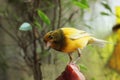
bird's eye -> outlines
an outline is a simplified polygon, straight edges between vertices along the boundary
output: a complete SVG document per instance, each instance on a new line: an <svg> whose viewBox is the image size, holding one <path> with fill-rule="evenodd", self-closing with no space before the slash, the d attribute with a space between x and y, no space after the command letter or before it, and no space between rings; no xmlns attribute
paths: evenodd
<svg viewBox="0 0 120 80"><path fill-rule="evenodd" d="M50 36L47 38L52 39L53 39L53 36Z"/></svg>

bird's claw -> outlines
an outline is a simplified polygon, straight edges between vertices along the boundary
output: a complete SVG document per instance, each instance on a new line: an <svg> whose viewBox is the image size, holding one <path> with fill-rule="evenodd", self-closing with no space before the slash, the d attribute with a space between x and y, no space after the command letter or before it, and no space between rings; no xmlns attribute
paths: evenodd
<svg viewBox="0 0 120 80"><path fill-rule="evenodd" d="M79 57L74 61L73 62L74 64L78 62L77 61L81 58Z"/></svg>
<svg viewBox="0 0 120 80"><path fill-rule="evenodd" d="M75 58L75 61L71 60L70 59L69 64L71 63L76 64L77 62L80 58L79 56L76 60Z"/></svg>

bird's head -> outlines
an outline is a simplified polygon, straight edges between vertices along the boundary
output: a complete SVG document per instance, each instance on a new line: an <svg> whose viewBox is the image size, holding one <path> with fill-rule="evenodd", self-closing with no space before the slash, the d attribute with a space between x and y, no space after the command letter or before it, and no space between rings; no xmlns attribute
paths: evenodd
<svg viewBox="0 0 120 80"><path fill-rule="evenodd" d="M55 37L52 35L53 31L49 31L51 32L46 33L44 37L44 42L45 42L47 47L51 47L52 44L54 40L53 38Z"/></svg>
<svg viewBox="0 0 120 80"><path fill-rule="evenodd" d="M55 48L56 46L56 45L60 44L63 39L63 36L61 30L54 30L56 31L51 31L45 34L44 38L44 42L45 42L47 47L50 47Z"/></svg>

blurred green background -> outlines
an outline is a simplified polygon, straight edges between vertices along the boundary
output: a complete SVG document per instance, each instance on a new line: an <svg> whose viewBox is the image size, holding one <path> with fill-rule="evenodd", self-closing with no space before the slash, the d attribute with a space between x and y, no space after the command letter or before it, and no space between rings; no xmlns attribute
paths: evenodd
<svg viewBox="0 0 120 80"><path fill-rule="evenodd" d="M55 80L61 73L65 68L69 60L68 56L64 53L58 52L52 49L46 49L43 40L43 35L49 31L57 29L63 27L74 27L78 29L84 30L92 34L97 38L110 41L111 43L112 44L107 44L103 47L97 47L93 45L88 45L83 51L82 49L82 54L81 58L77 64L80 68L81 72L85 75L86 79L87 80L120 80L120 51L118 48L116 53L115 51L117 43L119 46L120 44L120 39L117 38L120 37L120 33L113 33L112 29L115 24L119 24L120 14L120 7L116 7L120 5L120 1L118 0L63 0L0 0L0 80ZM73 54L74 58L76 58L77 54Z"/></svg>

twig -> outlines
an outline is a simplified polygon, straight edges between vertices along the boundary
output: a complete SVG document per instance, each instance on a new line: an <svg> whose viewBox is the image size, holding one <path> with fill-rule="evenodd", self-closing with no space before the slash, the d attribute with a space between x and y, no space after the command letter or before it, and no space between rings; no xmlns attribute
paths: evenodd
<svg viewBox="0 0 120 80"><path fill-rule="evenodd" d="M58 0L59 11L58 12L59 16L58 14L58 23L57 28L60 28L61 26L60 27L61 21L62 9L61 4L61 0Z"/></svg>
<svg viewBox="0 0 120 80"><path fill-rule="evenodd" d="M56 3L53 9L54 11L53 10L53 15L52 26L52 30L56 29L55 28L56 15L56 12L57 8Z"/></svg>
<svg viewBox="0 0 120 80"><path fill-rule="evenodd" d="M79 10L77 10L72 13L71 14L69 17L61 26L64 26L67 22L71 21L71 20L73 17Z"/></svg>
<svg viewBox="0 0 120 80"><path fill-rule="evenodd" d="M8 30L3 27L2 28L2 24L0 27L3 31L4 29L4 33L5 31L11 38L17 42L18 42L18 41L14 35L13 37L13 34L8 31Z"/></svg>
<svg viewBox="0 0 120 80"><path fill-rule="evenodd" d="M10 68L14 70L18 70L28 72L28 71L25 67L27 66L20 66L19 64L19 67L11 65L7 65L9 69Z"/></svg>

